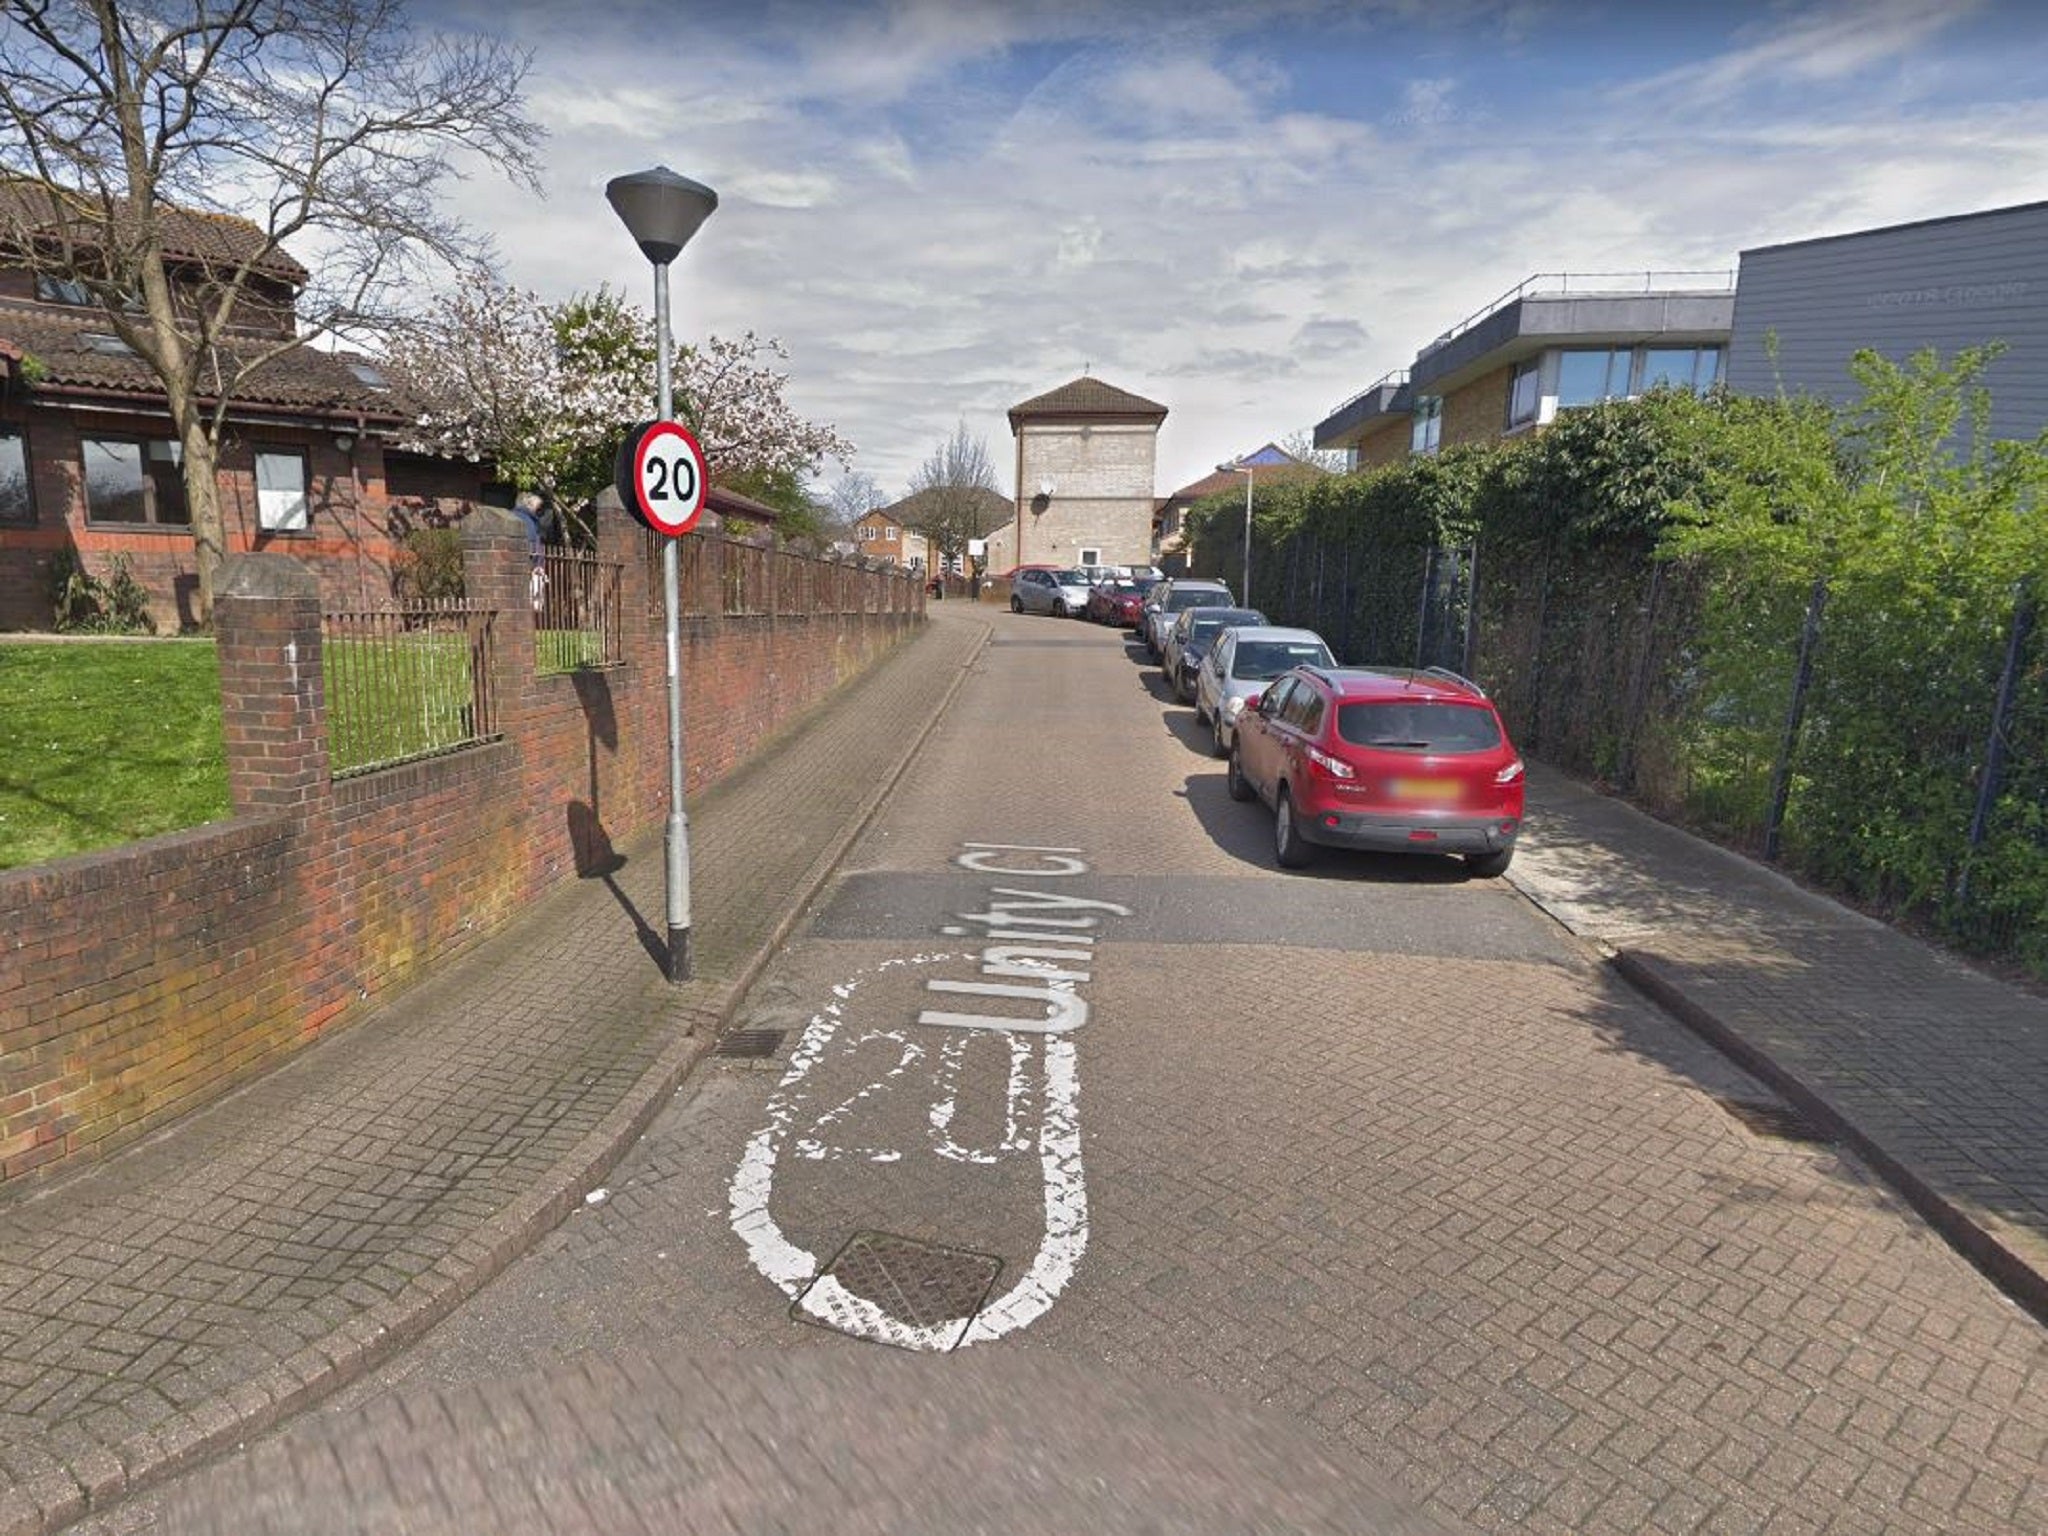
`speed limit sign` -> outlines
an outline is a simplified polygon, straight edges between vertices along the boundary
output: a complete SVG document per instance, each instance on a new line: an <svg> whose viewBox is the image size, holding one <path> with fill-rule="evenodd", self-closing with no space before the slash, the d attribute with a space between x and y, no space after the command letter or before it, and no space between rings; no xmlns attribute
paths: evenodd
<svg viewBox="0 0 2048 1536"><path fill-rule="evenodd" d="M692 433L677 421L665 420L640 424L627 437L616 460L616 487L625 506L645 527L669 537L678 537L694 529L703 508L708 477L705 455Z"/></svg>

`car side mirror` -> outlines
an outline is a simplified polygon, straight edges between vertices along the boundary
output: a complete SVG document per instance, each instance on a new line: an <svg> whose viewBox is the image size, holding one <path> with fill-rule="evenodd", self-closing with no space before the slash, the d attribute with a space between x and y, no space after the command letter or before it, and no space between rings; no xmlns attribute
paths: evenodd
<svg viewBox="0 0 2048 1536"><path fill-rule="evenodd" d="M1261 693L1255 693L1248 696L1244 706L1247 711L1256 712L1261 712L1265 696Z"/></svg>

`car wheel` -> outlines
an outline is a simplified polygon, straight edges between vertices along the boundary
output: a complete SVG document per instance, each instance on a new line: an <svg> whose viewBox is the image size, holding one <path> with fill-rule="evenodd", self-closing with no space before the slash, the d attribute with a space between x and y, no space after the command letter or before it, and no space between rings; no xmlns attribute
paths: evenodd
<svg viewBox="0 0 2048 1536"><path fill-rule="evenodd" d="M1176 671L1174 682L1174 691L1177 699L1184 703L1193 701L1193 696L1185 668L1181 668Z"/></svg>
<svg viewBox="0 0 2048 1536"><path fill-rule="evenodd" d="M1288 791L1283 785L1277 793L1275 808L1275 851L1277 862L1284 869L1303 869L1311 863L1313 856L1312 846L1301 836Z"/></svg>
<svg viewBox="0 0 2048 1536"><path fill-rule="evenodd" d="M1010 610L1013 614L1021 614L1023 611L1023 606L1020 599L1013 595L1010 600L1009 604Z"/></svg>
<svg viewBox="0 0 2048 1536"><path fill-rule="evenodd" d="M1245 777L1245 757L1234 740L1231 744L1231 761L1223 773L1223 785L1231 794L1232 801L1250 801L1257 798L1257 791L1251 787L1251 780Z"/></svg>
<svg viewBox="0 0 2048 1536"><path fill-rule="evenodd" d="M1052 613L1054 617L1064 619L1070 615L1065 600L1056 600L1053 606Z"/></svg>
<svg viewBox="0 0 2048 1536"><path fill-rule="evenodd" d="M1224 729L1221 710L1212 713L1211 719L1214 756L1225 757L1230 756L1230 748L1224 737Z"/></svg>
<svg viewBox="0 0 2048 1536"><path fill-rule="evenodd" d="M1466 855L1465 862L1470 873L1479 878L1498 878L1509 868L1514 850L1510 848L1482 854Z"/></svg>

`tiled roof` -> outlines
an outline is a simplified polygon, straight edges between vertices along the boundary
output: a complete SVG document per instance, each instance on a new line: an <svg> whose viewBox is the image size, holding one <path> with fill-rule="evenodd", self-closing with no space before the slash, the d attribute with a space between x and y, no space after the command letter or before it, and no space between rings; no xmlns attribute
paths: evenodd
<svg viewBox="0 0 2048 1536"><path fill-rule="evenodd" d="M1322 478L1327 472L1318 466L1296 459L1277 448L1273 451L1283 454L1285 462L1276 464L1255 454L1248 458L1255 461L1253 479L1256 486L1268 486L1278 483L1294 483ZM1243 491L1244 477L1235 470L1218 470L1176 490L1168 500L1172 502L1185 503L1230 490Z"/></svg>
<svg viewBox="0 0 2048 1536"><path fill-rule="evenodd" d="M262 228L237 216L164 206L158 211L166 257L173 260L232 267L262 252L269 239ZM0 183L0 199L9 205L0 212L43 227L55 228L41 184L17 180ZM255 263L256 270L297 287L304 284L310 274L290 255L277 248ZM77 238L96 228L97 212L83 216Z"/></svg>
<svg viewBox="0 0 2048 1536"><path fill-rule="evenodd" d="M34 358L43 371L33 388L67 393L163 399L162 387L149 367L131 353L97 350L87 337L110 335L106 319L96 312L17 302L0 302L0 347ZM406 408L392 390L374 388L351 372L349 357L300 345L259 366L237 391L233 401L242 406L385 420L402 419ZM246 343L252 351L270 345L268 339L251 337Z"/></svg>
<svg viewBox="0 0 2048 1536"><path fill-rule="evenodd" d="M976 488L971 493L975 498L979 516L975 519L976 536L984 536L1012 520L1016 511L1014 502L997 491ZM936 490L928 489L913 494L887 507L878 510L886 514L894 521L916 529L924 519L927 504L939 494Z"/></svg>
<svg viewBox="0 0 2048 1536"><path fill-rule="evenodd" d="M1021 418L1141 417L1162 421L1168 413L1167 407L1085 375L1013 407L1007 412L1014 430Z"/></svg>
<svg viewBox="0 0 2048 1536"><path fill-rule="evenodd" d="M773 527L782 516L775 508L742 493L713 483L706 490L706 503L711 510L723 517L729 517Z"/></svg>

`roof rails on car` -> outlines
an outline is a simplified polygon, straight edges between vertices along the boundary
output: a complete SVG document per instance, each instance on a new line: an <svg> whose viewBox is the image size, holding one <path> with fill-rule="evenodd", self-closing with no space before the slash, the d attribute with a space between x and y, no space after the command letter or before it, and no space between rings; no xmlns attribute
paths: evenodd
<svg viewBox="0 0 2048 1536"><path fill-rule="evenodd" d="M1421 669L1421 675L1441 677L1457 684L1469 690L1481 699L1487 698L1485 691L1475 682L1448 668L1436 665Z"/></svg>

